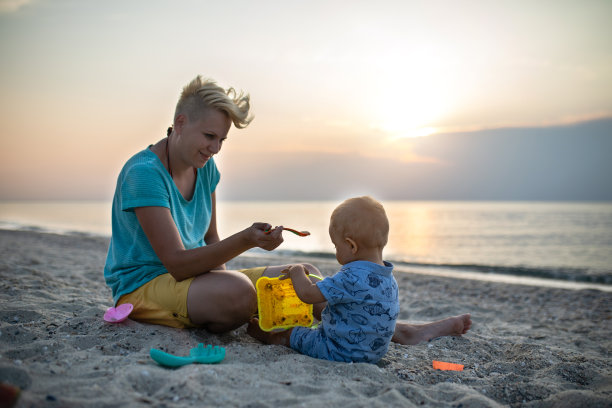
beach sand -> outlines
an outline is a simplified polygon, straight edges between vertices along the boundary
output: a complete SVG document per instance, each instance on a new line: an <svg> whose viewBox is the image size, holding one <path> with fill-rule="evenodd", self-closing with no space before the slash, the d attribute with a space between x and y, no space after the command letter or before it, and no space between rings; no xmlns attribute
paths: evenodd
<svg viewBox="0 0 612 408"><path fill-rule="evenodd" d="M111 303L111 295L101 276L109 240L84 236L64 236L34 232L0 231L0 382L14 384L22 389L17 407L115 407L122 406L189 407L193 406L280 407L385 407L389 406L468 407L525 406L530 407L612 407L612 293L593 290L577 291L428 276L395 271L400 290L402 320L419 323L467 312L472 313L473 329L462 337L445 337L415 346L391 345L388 354L377 364L350 364L313 359L283 347L263 345L247 335L244 327L223 335L212 335L203 330L181 330L129 321L117 324L104 323L102 316ZM158 348L181 356L200 343L224 346L228 352L224 361L217 365L191 364L175 370L160 367L149 356L149 349ZM277 257L271 252L269 257L243 256L228 264L233 268L306 261L317 265L325 275L334 273L339 266L330 260ZM442 371L431 368L433 359L466 365L463 371Z"/></svg>

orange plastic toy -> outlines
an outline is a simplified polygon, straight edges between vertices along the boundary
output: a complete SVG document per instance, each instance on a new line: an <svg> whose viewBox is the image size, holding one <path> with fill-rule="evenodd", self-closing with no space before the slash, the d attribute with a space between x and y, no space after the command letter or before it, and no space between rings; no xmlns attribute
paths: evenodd
<svg viewBox="0 0 612 408"><path fill-rule="evenodd" d="M303 326L308 327L312 325L313 321L313 305L302 302L297 295L293 287L291 279L285 279L261 277L256 281L257 296L259 315L259 324L261 329L265 331L270 331L276 329L286 329L297 326Z"/></svg>
<svg viewBox="0 0 612 408"><path fill-rule="evenodd" d="M463 371L464 367L464 365L452 363L438 361L434 360L433 363L433 369L446 370L459 371Z"/></svg>

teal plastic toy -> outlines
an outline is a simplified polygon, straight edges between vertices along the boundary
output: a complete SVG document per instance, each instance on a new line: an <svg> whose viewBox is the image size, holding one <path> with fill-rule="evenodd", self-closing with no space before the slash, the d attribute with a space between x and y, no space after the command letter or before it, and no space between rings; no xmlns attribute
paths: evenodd
<svg viewBox="0 0 612 408"><path fill-rule="evenodd" d="M223 347L208 345L206 347L200 342L198 346L190 350L190 356L176 356L157 349L150 349L150 357L159 364L166 367L180 367L184 365L195 363L206 364L212 364L221 362L225 357L226 352Z"/></svg>

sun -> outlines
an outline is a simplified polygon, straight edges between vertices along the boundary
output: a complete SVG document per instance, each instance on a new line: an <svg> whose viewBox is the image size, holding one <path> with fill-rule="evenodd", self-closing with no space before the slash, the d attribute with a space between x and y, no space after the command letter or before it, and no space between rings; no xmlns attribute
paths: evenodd
<svg viewBox="0 0 612 408"><path fill-rule="evenodd" d="M392 66L386 68L386 76L380 79L379 85L374 92L375 96L372 107L372 127L381 130L388 135L389 139L415 138L428 136L434 134L438 131L436 124L440 123L448 109L447 105L449 88L444 86L445 74L440 68L443 64L436 55L422 50L406 56L401 60L396 60Z"/></svg>
<svg viewBox="0 0 612 408"><path fill-rule="evenodd" d="M386 99L392 102L386 109L382 109L376 116L376 120L372 123L372 127L383 132L392 140L396 139L425 137L436 133L439 130L433 125L441 115L440 105L434 100L429 100L421 94L421 96L414 95L412 98L403 97L394 99L390 96Z"/></svg>
<svg viewBox="0 0 612 408"><path fill-rule="evenodd" d="M419 138L429 136L438 132L437 128L428 126L411 128L406 127L398 128L390 128L384 126L380 128L389 134L391 140L410 138Z"/></svg>
<svg viewBox="0 0 612 408"><path fill-rule="evenodd" d="M390 139L426 137L437 132L435 124L440 121L445 109L443 97L434 86L429 86L428 81L412 81L404 80L394 84L390 90L384 92L380 100L385 101L377 110L375 116L374 127L386 133ZM421 78L416 75L412 78Z"/></svg>

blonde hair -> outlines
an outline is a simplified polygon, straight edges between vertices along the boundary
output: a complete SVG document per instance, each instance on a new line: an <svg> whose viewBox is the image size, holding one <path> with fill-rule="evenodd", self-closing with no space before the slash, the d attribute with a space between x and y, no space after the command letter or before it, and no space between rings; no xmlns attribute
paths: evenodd
<svg viewBox="0 0 612 408"><path fill-rule="evenodd" d="M225 113L231 120L236 128L244 128L252 121L253 117L249 116L250 104L250 95L242 92L238 93L232 87L225 89L221 87L213 80L199 75L184 87L176 106L174 118L176 119L178 115L183 114L191 121L199 119L204 111L208 108L216 109Z"/></svg>
<svg viewBox="0 0 612 408"><path fill-rule="evenodd" d="M348 237L354 240L359 244L371 248L382 248L387 244L389 229L389 223L383 205L371 197L367 196L351 198L341 203L332 213L330 221L330 231L333 231L344 238Z"/></svg>

